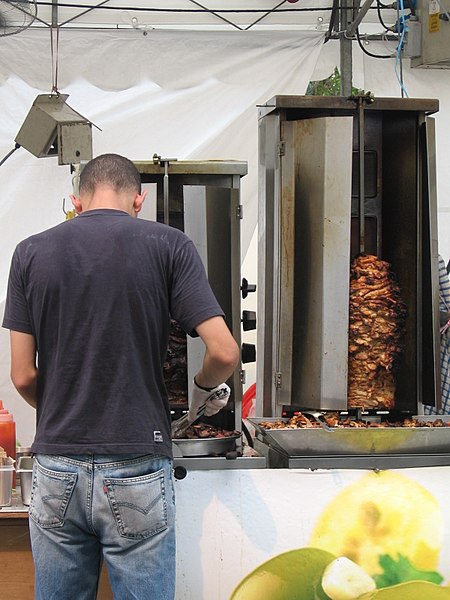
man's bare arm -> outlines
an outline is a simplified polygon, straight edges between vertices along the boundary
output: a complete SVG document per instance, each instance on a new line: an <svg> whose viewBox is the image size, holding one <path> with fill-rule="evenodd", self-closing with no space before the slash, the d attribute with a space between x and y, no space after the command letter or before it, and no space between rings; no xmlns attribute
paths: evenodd
<svg viewBox="0 0 450 600"><path fill-rule="evenodd" d="M36 344L33 336L26 333L14 331L10 331L11 359L11 379L19 394L24 398L27 403L36 408L36 387L38 371L36 367Z"/></svg>
<svg viewBox="0 0 450 600"><path fill-rule="evenodd" d="M197 384L206 388L214 387L225 381L231 376L238 364L240 355L239 348L223 318L220 316L216 316L203 322L197 326L196 331L205 344L206 350L202 367L196 377Z"/></svg>

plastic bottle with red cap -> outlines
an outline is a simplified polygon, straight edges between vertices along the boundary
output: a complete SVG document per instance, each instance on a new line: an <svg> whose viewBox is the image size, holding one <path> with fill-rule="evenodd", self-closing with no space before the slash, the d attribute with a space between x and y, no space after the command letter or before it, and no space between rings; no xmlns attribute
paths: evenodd
<svg viewBox="0 0 450 600"><path fill-rule="evenodd" d="M16 458L16 425L12 413L3 407L3 403L0 399L0 445L5 451L8 457L12 458L15 462ZM15 473L14 471L13 482L13 487L15 487Z"/></svg>

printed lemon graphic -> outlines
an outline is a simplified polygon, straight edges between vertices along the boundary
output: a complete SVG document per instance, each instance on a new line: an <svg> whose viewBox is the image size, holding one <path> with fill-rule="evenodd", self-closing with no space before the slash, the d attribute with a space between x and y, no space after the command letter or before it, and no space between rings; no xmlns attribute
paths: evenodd
<svg viewBox="0 0 450 600"><path fill-rule="evenodd" d="M324 594L321 584L322 575L327 565L333 561L335 557L328 552L315 548L300 548L280 554L263 563L243 579L234 591L230 600L328 600L328 596Z"/></svg>
<svg viewBox="0 0 450 600"><path fill-rule="evenodd" d="M436 568L440 552L442 535L442 513L438 503L432 494L418 483L394 471L371 472L356 482L350 485L333 498L320 517L313 531L310 542L311 546L326 550L337 556L345 556L361 566L366 573L373 575L382 571L378 562L380 555L387 554L395 558L399 553L406 556L417 569L432 570Z"/></svg>

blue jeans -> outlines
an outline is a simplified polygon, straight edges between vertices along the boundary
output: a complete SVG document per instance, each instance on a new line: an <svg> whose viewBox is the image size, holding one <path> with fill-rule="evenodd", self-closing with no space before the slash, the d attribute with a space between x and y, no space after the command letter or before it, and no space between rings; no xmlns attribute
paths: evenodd
<svg viewBox="0 0 450 600"><path fill-rule="evenodd" d="M35 567L35 600L95 600L102 563L104 558L115 600L173 600L175 592L175 502L171 459L166 457L120 455L116 456L98 455L68 456L36 455L33 473L33 485L29 510L31 542Z"/></svg>

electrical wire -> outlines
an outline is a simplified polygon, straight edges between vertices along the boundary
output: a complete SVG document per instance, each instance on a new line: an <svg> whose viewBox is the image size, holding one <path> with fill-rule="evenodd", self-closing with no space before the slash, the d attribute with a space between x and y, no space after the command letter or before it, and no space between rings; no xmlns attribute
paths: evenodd
<svg viewBox="0 0 450 600"><path fill-rule="evenodd" d="M394 27L392 26L388 26L385 24L383 19L381 15L381 9L384 8L388 8L379 1L381 0L377 0L377 6L376 6L378 17L380 23L386 30L387 31L394 31Z"/></svg>
<svg viewBox="0 0 450 600"><path fill-rule="evenodd" d="M397 7L398 19L397 23L398 23L397 27L401 30L400 36L396 51L395 72L398 81L400 86L401 90L402 97L406 96L407 98L409 97L403 82L402 55L404 39L406 33L408 29L405 17L403 0L399 0Z"/></svg>
<svg viewBox="0 0 450 600"><path fill-rule="evenodd" d="M8 152L3 158L0 162L0 168L12 154L21 147L20 144L16 143L13 149Z"/></svg>
<svg viewBox="0 0 450 600"><path fill-rule="evenodd" d="M385 59L389 59L394 58L395 54L385 55L379 55L372 53L365 48L364 47L362 43L358 28L356 31L356 38L360 47L363 52L369 56L374 58Z"/></svg>
<svg viewBox="0 0 450 600"><path fill-rule="evenodd" d="M339 0L333 0L332 9L331 13L330 18L329 26L324 38L324 43L328 42L332 35L333 31L339 11Z"/></svg>

